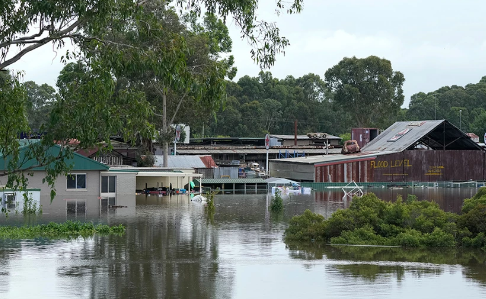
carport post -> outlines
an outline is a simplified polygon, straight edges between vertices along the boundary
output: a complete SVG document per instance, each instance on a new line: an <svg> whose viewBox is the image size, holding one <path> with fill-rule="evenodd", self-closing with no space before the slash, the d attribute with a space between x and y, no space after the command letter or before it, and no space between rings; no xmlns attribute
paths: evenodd
<svg viewBox="0 0 486 299"><path fill-rule="evenodd" d="M233 183L233 194L235 194L235 183Z"/></svg>
<svg viewBox="0 0 486 299"><path fill-rule="evenodd" d="M246 194L246 183L244 183L244 194Z"/></svg>
<svg viewBox="0 0 486 299"><path fill-rule="evenodd" d="M255 183L255 194L257 194L257 183Z"/></svg>

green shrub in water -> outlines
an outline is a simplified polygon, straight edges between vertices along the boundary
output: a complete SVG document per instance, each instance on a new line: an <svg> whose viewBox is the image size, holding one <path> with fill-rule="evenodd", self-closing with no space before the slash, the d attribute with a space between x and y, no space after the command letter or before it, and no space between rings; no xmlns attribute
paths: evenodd
<svg viewBox="0 0 486 299"><path fill-rule="evenodd" d="M271 202L270 206L270 210L273 212L281 212L283 209L283 200L280 194L280 190L277 189L275 192L275 195Z"/></svg>
<svg viewBox="0 0 486 299"><path fill-rule="evenodd" d="M323 241L326 223L324 217L321 215L314 213L307 209L302 215L295 216L290 220L290 224L289 228L285 232L285 239L288 241L296 240L311 241L315 240L318 241Z"/></svg>
<svg viewBox="0 0 486 299"><path fill-rule="evenodd" d="M405 202L399 197L395 203L384 202L371 193L359 198L355 196L349 208L336 211L327 221L320 215L307 211L303 214L292 218L284 235L286 241L297 241L321 240L335 244L376 245L394 245L408 247L445 247L462 246L486 248L486 203L486 188L481 188L473 198L464 200L463 214L459 215L443 211L436 203L427 201L418 201L415 196L409 196Z"/></svg>
<svg viewBox="0 0 486 299"><path fill-rule="evenodd" d="M92 223L85 223L79 222L67 221L63 223L57 223L51 222L48 224L32 226L23 226L19 227L13 226L0 226L0 239L24 239L45 238L56 239L63 238L70 239L80 237L89 237L98 234L102 235L117 234L123 234L125 231L125 227L121 224L117 226L110 226L101 224L95 225Z"/></svg>

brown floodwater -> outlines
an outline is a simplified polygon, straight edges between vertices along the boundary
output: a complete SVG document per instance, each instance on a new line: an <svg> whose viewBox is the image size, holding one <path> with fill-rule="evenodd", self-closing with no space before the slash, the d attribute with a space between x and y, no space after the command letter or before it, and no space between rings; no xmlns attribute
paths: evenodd
<svg viewBox="0 0 486 299"><path fill-rule="evenodd" d="M284 199L284 214L277 217L271 215L266 207L270 198L266 195L216 195L216 209L213 217L208 217L201 202L193 202L186 196L162 197L137 196L137 208L121 209L105 214L83 216L79 220L113 224L124 224L128 228L123 236L96 236L92 238L71 240L0 240L0 298L224 298L469 298L486 298L486 252L449 249L434 250L370 247L305 246L298 244L284 244L282 235L291 217L307 209L328 216L338 209L349 206L351 198L343 198L341 189L327 192L316 192L309 196L299 195ZM381 198L392 201L400 191L403 197L413 193L420 199L434 200L447 210L459 211L463 198L472 196L476 189L433 189L393 190L377 188L372 190ZM29 223L67 220L66 215L41 215L36 219L28 219ZM0 220L0 224L23 224L26 220L16 214Z"/></svg>

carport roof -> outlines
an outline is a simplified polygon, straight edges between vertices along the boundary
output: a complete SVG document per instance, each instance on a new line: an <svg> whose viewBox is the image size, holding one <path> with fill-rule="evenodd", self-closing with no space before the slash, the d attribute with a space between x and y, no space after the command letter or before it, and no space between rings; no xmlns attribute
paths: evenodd
<svg viewBox="0 0 486 299"><path fill-rule="evenodd" d="M254 184L257 183L266 183L265 179L259 178L254 178L238 179L224 178L220 178L218 179L202 179L202 184L217 184L236 183L234 184L250 183Z"/></svg>
<svg viewBox="0 0 486 299"><path fill-rule="evenodd" d="M145 177L186 177L184 176L193 177L202 177L202 174L191 173L175 172L152 171L151 171L139 171L136 176Z"/></svg>

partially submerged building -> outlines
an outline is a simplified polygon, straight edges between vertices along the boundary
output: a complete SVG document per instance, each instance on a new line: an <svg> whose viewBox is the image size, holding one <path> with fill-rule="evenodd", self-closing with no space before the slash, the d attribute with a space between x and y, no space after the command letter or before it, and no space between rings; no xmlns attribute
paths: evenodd
<svg viewBox="0 0 486 299"><path fill-rule="evenodd" d="M424 182L449 181L486 180L485 165L486 165L485 152L481 147L462 131L446 120L426 120L428 121L396 122L364 147L360 153L345 155L314 156L310 157L275 160L270 161L270 175L301 181L324 182L410 182L415 181Z"/></svg>

